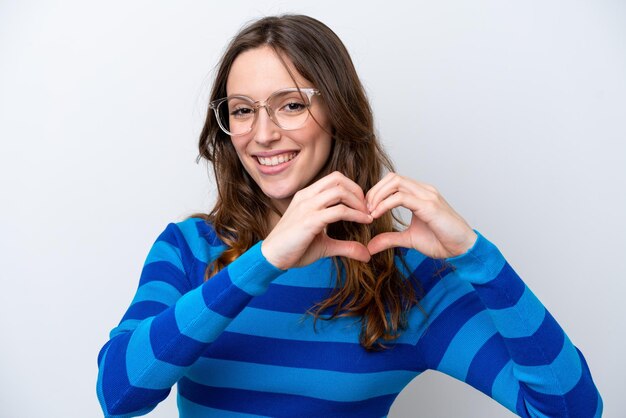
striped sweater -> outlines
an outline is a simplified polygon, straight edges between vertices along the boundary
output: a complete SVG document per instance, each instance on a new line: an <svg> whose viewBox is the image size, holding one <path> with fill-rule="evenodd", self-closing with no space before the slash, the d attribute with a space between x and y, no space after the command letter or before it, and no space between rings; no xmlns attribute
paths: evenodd
<svg viewBox="0 0 626 418"><path fill-rule="evenodd" d="M97 394L105 417L128 417L146 414L165 398L177 382L179 414L185 418L213 417L234 418L269 416L296 417L385 417L397 395L413 378L430 369L440 371L471 385L522 417L600 417L603 405L584 358L543 305L518 276L495 246L478 232L477 242L464 254L450 259L442 272L442 261L431 259L412 249L397 251L406 263L397 262L403 272L418 281L422 291L421 308L411 309L408 329L384 352L368 352L359 345L360 321L353 317L317 322L314 330L312 317L304 312L331 294L336 281L332 259L322 259L308 266L281 271L264 259L258 243L207 282L202 279L206 268L225 248L210 225L196 217L166 227L149 252L134 300L98 355Z"/></svg>

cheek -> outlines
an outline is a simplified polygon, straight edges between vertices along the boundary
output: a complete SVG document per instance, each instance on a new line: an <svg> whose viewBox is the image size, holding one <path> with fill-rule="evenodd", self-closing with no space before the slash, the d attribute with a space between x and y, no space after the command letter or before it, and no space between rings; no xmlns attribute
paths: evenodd
<svg viewBox="0 0 626 418"><path fill-rule="evenodd" d="M240 161L244 161L243 160L242 156L245 155L245 151L246 141L242 141L240 137L235 140L231 140L231 143Z"/></svg>

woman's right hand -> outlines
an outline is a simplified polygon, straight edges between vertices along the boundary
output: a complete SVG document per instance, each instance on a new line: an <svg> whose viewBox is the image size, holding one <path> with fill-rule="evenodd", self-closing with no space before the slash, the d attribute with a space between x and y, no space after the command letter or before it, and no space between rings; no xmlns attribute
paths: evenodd
<svg viewBox="0 0 626 418"><path fill-rule="evenodd" d="M336 256L342 256L365 262L370 261L370 254L366 246L359 242L332 239L326 233L327 225L341 220L368 224L374 221L366 206L364 194L360 186L340 172L333 172L296 193L284 214L271 232L262 243L261 250L266 259L274 266L283 270L307 265L321 258Z"/></svg>

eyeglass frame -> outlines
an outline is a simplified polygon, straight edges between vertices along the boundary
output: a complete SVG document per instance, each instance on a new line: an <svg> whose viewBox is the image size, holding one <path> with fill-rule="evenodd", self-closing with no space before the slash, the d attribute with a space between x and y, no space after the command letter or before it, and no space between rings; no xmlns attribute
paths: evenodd
<svg viewBox="0 0 626 418"><path fill-rule="evenodd" d="M213 109L218 124L224 133L230 136L239 136L247 134L252 131L258 118L258 110L264 107L271 121L281 129L288 131L300 129L307 121L310 114L310 108L312 104L312 100L313 96L320 96L321 94L319 90L315 88L304 88L292 87L288 88L280 89L270 94L266 100L262 101L258 100L256 101L249 97L244 95L233 95L211 101L208 108ZM287 92L299 92L305 94L308 100L308 104L306 106L307 114L307 118L303 121L301 125L296 128L285 129L275 120L274 115L275 110L271 108L268 102L277 94ZM233 98L242 98L248 100L252 103L254 112L254 117L249 129L246 132L234 134L227 130L222 124L219 112L219 106L224 102Z"/></svg>

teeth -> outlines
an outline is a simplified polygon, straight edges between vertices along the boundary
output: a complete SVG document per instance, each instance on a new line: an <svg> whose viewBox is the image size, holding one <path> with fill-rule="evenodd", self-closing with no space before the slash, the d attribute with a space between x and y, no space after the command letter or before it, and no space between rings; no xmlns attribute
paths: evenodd
<svg viewBox="0 0 626 418"><path fill-rule="evenodd" d="M266 166L275 166L282 163L287 162L291 160L295 157L297 153L293 152L288 154L283 154L271 157L265 158L267 157L257 157L260 164Z"/></svg>

